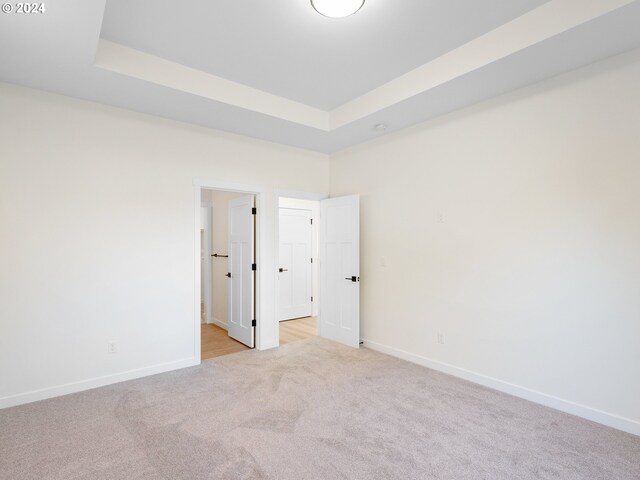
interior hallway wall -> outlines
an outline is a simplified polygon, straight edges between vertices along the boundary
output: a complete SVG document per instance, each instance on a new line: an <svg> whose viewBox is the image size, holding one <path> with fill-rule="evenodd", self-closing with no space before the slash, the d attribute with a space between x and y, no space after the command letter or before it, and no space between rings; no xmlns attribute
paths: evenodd
<svg viewBox="0 0 640 480"><path fill-rule="evenodd" d="M196 262L194 179L255 185L265 190L261 211L267 240L259 276L266 305L260 316L266 347L276 343L274 270L275 202L274 189L319 192L328 192L328 156L31 89L0 83L0 407L194 364L196 352L194 324L197 313L194 309ZM108 354L107 343L115 342L118 353Z"/></svg>
<svg viewBox="0 0 640 480"><path fill-rule="evenodd" d="M611 423L640 431L640 49L333 155L331 159L331 196L361 193L361 321L363 337L372 345L387 351L481 379L489 377L523 395L536 393L536 399L590 414L595 419L604 412ZM438 343L438 332L444 334L445 344Z"/></svg>
<svg viewBox="0 0 640 480"><path fill-rule="evenodd" d="M229 201L242 195L237 193L218 191L211 191L213 224L212 225L212 249L213 253L228 255L228 205ZM229 279L225 276L228 271L228 259L224 258L214 258L212 261L213 311L214 323L226 327L228 320L228 307Z"/></svg>

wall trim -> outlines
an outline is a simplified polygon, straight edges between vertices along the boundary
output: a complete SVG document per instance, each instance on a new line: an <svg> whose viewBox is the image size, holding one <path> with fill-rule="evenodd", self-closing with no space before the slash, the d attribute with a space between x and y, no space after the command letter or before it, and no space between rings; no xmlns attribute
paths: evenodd
<svg viewBox="0 0 640 480"><path fill-rule="evenodd" d="M219 320L220 319L213 318L211 322L208 323L213 324L225 330L228 330L228 325L225 323Z"/></svg>
<svg viewBox="0 0 640 480"><path fill-rule="evenodd" d="M547 394L469 370L398 349L372 341L364 339L363 346L367 348L429 368L505 393L539 404L635 435L640 436L640 421L633 420Z"/></svg>
<svg viewBox="0 0 640 480"><path fill-rule="evenodd" d="M0 398L0 409L6 408L70 394L105 386L126 381L176 370L198 365L200 364L199 360L192 358L164 363L142 368L93 378L76 382L69 383Z"/></svg>

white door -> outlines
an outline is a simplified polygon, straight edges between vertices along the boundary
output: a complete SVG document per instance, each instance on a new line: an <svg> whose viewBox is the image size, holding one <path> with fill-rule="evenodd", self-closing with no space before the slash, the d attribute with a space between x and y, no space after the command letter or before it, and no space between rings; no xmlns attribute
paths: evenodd
<svg viewBox="0 0 640 480"><path fill-rule="evenodd" d="M255 198L251 195L246 195L229 201L228 227L229 231L229 257L228 261L229 269L228 277L230 283L228 309L228 335L249 347L254 347L253 321L254 317L254 278L255 272L251 269L254 262L254 217L252 210Z"/></svg>
<svg viewBox="0 0 640 480"><path fill-rule="evenodd" d="M354 347L359 347L359 281L359 195L352 195L324 200L320 202L320 259L320 296L321 300L318 325L320 336Z"/></svg>
<svg viewBox="0 0 640 480"><path fill-rule="evenodd" d="M312 215L310 210L306 210L286 208L280 208L279 213L279 321L310 316L312 312L312 223Z"/></svg>

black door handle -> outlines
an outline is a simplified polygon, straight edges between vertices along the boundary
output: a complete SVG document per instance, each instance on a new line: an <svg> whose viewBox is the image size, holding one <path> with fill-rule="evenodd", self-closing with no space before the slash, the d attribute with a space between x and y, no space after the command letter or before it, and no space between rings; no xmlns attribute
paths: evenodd
<svg viewBox="0 0 640 480"><path fill-rule="evenodd" d="M229 278L231 278L231 273L230 272L225 275L225 276Z"/></svg>
<svg viewBox="0 0 640 480"><path fill-rule="evenodd" d="M280 273L288 271L288 269L280 268L279 267L279 271Z"/></svg>
<svg viewBox="0 0 640 480"><path fill-rule="evenodd" d="M361 279L359 277L353 276L351 277L346 277L345 280L348 280L352 282L357 282Z"/></svg>

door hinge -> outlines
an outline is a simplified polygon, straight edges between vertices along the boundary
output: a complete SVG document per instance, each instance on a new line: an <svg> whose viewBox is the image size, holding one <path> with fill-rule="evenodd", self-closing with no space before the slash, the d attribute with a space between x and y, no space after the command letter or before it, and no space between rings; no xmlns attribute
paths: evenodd
<svg viewBox="0 0 640 480"><path fill-rule="evenodd" d="M312 259L311 257L310 262L313 263L313 258Z"/></svg>
<svg viewBox="0 0 640 480"><path fill-rule="evenodd" d="M251 271L256 271L257 269L257 264L253 263L251 269L253 270Z"/></svg>
<svg viewBox="0 0 640 480"><path fill-rule="evenodd" d="M313 224L313 219L310 219L311 225Z"/></svg>
<svg viewBox="0 0 640 480"><path fill-rule="evenodd" d="M255 327L256 325L256 321L254 318L252 321L252 327Z"/></svg>
<svg viewBox="0 0 640 480"><path fill-rule="evenodd" d="M256 215L257 213L257 209L258 208L254 207L252 209L252 215Z"/></svg>
<svg viewBox="0 0 640 480"><path fill-rule="evenodd" d="M313 296L311 296L311 302L313 302Z"/></svg>

